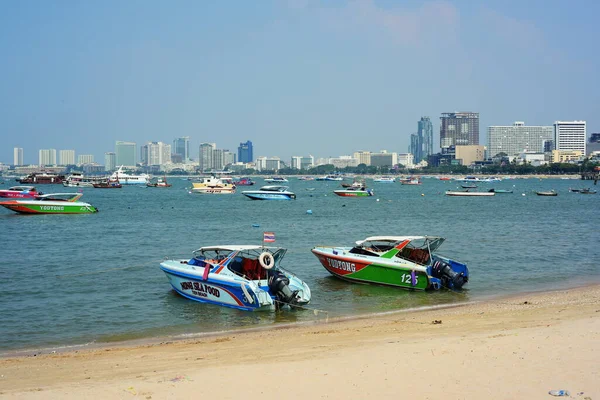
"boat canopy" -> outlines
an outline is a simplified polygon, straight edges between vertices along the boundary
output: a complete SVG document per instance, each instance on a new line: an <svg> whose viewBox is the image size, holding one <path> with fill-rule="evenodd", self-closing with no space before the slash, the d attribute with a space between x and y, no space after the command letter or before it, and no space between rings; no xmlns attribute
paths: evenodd
<svg viewBox="0 0 600 400"><path fill-rule="evenodd" d="M50 193L52 194L39 195L36 200L47 201L63 201L74 202L78 200L78 199L82 197L83 193Z"/></svg>
<svg viewBox="0 0 600 400"><path fill-rule="evenodd" d="M421 241L423 242L421 246L415 246L418 247L429 247L430 251L436 250L445 240L445 238L434 236L373 236L356 242L356 246L361 246L365 243L370 242L386 242L391 244L403 242L407 240L411 242L416 241L420 242Z"/></svg>
<svg viewBox="0 0 600 400"><path fill-rule="evenodd" d="M194 252L218 251L228 252L250 250L268 250L272 252L278 250L278 247L272 247L257 245L218 245L216 246L207 246L199 248Z"/></svg>

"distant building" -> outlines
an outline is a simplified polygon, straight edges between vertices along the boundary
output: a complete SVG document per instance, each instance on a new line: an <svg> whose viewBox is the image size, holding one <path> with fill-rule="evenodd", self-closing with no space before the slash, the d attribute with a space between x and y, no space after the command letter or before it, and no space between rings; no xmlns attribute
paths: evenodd
<svg viewBox="0 0 600 400"><path fill-rule="evenodd" d="M553 141L554 135L554 128L551 126L526 126L524 122L519 121L510 126L491 126L487 128L488 148L488 155L493 158L498 154L503 153L510 157L517 156L525 151L536 152L543 152L546 143Z"/></svg>
<svg viewBox="0 0 600 400"><path fill-rule="evenodd" d="M355 167L358 166L358 160L355 158L351 156L342 156L334 158L330 158L328 164L334 165L337 168Z"/></svg>
<svg viewBox="0 0 600 400"><path fill-rule="evenodd" d="M311 155L307 156L303 156L301 159L301 170L307 170L313 167L314 165L314 157Z"/></svg>
<svg viewBox="0 0 600 400"><path fill-rule="evenodd" d="M479 145L479 113L471 112L455 112L453 113L442 113L440 129L440 147L448 147L454 145Z"/></svg>
<svg viewBox="0 0 600 400"><path fill-rule="evenodd" d="M371 164L371 152L367 151L356 151L358 152L354 152L353 157L358 160L358 165L363 164L367 165L365 166L370 166Z"/></svg>
<svg viewBox="0 0 600 400"><path fill-rule="evenodd" d="M298 156L292 156L291 158L291 162L290 164L291 168L300 170L301 168L301 161L302 157Z"/></svg>
<svg viewBox="0 0 600 400"><path fill-rule="evenodd" d="M77 165L81 165L94 164L94 156L92 155L78 155L77 161Z"/></svg>
<svg viewBox="0 0 600 400"><path fill-rule="evenodd" d="M140 159L142 164L148 166L161 166L171 163L171 145L161 142L149 142L142 146L141 149Z"/></svg>
<svg viewBox="0 0 600 400"><path fill-rule="evenodd" d="M567 163L572 162L579 161L583 160L584 153L578 150L552 150L552 163Z"/></svg>
<svg viewBox="0 0 600 400"><path fill-rule="evenodd" d="M371 153L371 166L383 167L387 166L391 168L398 164L397 153L390 153L383 151L379 153Z"/></svg>
<svg viewBox="0 0 600 400"><path fill-rule="evenodd" d="M433 126L429 117L421 117L421 119L418 123L418 132L411 135L411 143L409 149L409 153L413 154L415 163L425 159L426 160L429 155L433 154Z"/></svg>
<svg viewBox="0 0 600 400"><path fill-rule="evenodd" d="M199 167L201 172L207 172L213 169L213 152L216 148L216 143L201 143L199 147Z"/></svg>
<svg viewBox="0 0 600 400"><path fill-rule="evenodd" d="M14 164L12 165L17 166L22 166L24 162L23 159L23 148L15 147L13 151Z"/></svg>
<svg viewBox="0 0 600 400"><path fill-rule="evenodd" d="M135 142L116 141L115 147L116 161L116 166L126 166L135 167L137 162L136 153L136 148L137 146Z"/></svg>
<svg viewBox="0 0 600 400"><path fill-rule="evenodd" d="M39 166L48 166L57 165L56 149L40 149L39 152Z"/></svg>
<svg viewBox="0 0 600 400"><path fill-rule="evenodd" d="M111 171L116 170L116 154L113 152L106 152L104 156L105 164L105 170L107 171Z"/></svg>
<svg viewBox="0 0 600 400"><path fill-rule="evenodd" d="M173 146L172 150L174 155L178 155L180 160L184 163L188 162L190 158L189 143L189 138L190 137L187 136L178 138L173 141Z"/></svg>
<svg viewBox="0 0 600 400"><path fill-rule="evenodd" d="M481 145L470 145L466 146L458 145L455 148L455 160L460 160L461 164L465 166L468 166L475 163L477 161L483 161L485 157L485 147Z"/></svg>
<svg viewBox="0 0 600 400"><path fill-rule="evenodd" d="M239 147L238 148L238 154L237 161L239 162L246 163L250 163L254 161L253 156L253 145L252 143L249 139L248 141L244 143L240 143Z"/></svg>
<svg viewBox="0 0 600 400"><path fill-rule="evenodd" d="M398 164L400 164L406 168L412 168L415 166L414 159L414 155L411 153L398 153Z"/></svg>
<svg viewBox="0 0 600 400"><path fill-rule="evenodd" d="M579 151L584 154L586 154L586 141L587 137L586 130L586 121L556 121L554 124L554 135L555 149L561 151Z"/></svg>
<svg viewBox="0 0 600 400"><path fill-rule="evenodd" d="M61 165L74 165L75 163L75 150L60 150L59 153L59 160L58 164Z"/></svg>
<svg viewBox="0 0 600 400"><path fill-rule="evenodd" d="M587 153L587 155L594 153L600 152L600 133L592 133L590 136L588 143L586 147Z"/></svg>

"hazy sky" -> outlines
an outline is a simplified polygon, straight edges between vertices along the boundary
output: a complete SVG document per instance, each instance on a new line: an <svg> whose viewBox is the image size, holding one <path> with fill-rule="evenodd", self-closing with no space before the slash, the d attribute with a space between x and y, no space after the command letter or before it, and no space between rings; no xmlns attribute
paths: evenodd
<svg viewBox="0 0 600 400"><path fill-rule="evenodd" d="M0 0L0 162L13 163L13 147L24 147L25 163L37 163L39 148L74 149L77 154L91 154L103 165L105 152L114 150L115 140L134 141L139 146L150 140L171 143L175 137L190 136L193 156L197 157L200 142L217 142L217 147L236 152L240 141L252 140L256 156L278 156L287 161L291 155L338 156L361 150L406 152L420 116L431 116L434 125L435 143L439 147L439 117L442 112L479 111L481 142L486 145L486 126L509 125L518 120L530 125L550 125L556 120L587 119L588 134L600 131L600 24L600 2L579 0L419 1L337 0L176 1L128 0L108 1Z"/></svg>

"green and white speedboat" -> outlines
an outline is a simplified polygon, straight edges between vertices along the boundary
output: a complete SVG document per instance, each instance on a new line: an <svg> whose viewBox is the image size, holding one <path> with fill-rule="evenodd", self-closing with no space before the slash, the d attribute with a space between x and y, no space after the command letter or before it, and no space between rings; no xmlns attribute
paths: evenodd
<svg viewBox="0 0 600 400"><path fill-rule="evenodd" d="M52 194L40 195L33 199L28 199L12 200L0 202L0 205L18 213L27 214L86 214L99 212L96 208L88 203L78 201L83 194L81 193L56 193Z"/></svg>
<svg viewBox="0 0 600 400"><path fill-rule="evenodd" d="M439 289L443 287L456 290L460 289L468 282L469 272L466 265L436 253L437 248L444 242L445 238L426 236L375 236L356 242L355 247L337 247L323 246L315 247L311 250L328 272L337 277L348 281L393 286L414 290L420 290Z"/></svg>

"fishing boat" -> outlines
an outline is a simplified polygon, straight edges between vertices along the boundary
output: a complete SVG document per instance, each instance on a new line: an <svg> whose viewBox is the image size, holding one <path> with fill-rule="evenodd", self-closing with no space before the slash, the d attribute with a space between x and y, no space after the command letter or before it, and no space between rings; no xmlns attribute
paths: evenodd
<svg viewBox="0 0 600 400"><path fill-rule="evenodd" d="M287 183L288 181L286 178L280 177L275 176L275 177L264 178L264 181L268 183Z"/></svg>
<svg viewBox="0 0 600 400"><path fill-rule="evenodd" d="M86 214L99 212L96 208L88 203L78 201L84 193L54 193L50 194L40 195L35 199L12 200L0 202L0 205L13 211L24 214Z"/></svg>
<svg viewBox="0 0 600 400"><path fill-rule="evenodd" d="M107 179L93 183L93 187L96 188L107 189L111 189L122 188L122 185L118 180L114 181L109 178L107 178Z"/></svg>
<svg viewBox="0 0 600 400"><path fill-rule="evenodd" d="M163 177L159 177L155 180L153 180L149 181L146 185L148 187L170 187L173 185L169 183L168 184L166 177L167 176Z"/></svg>
<svg viewBox="0 0 600 400"><path fill-rule="evenodd" d="M248 197L253 200L292 200L297 198L294 192L288 191L289 187L285 186L275 185L270 185L268 186L264 186L257 190L246 191L242 191L242 194Z"/></svg>
<svg viewBox="0 0 600 400"><path fill-rule="evenodd" d="M422 183L423 182L419 179L415 177L411 177L404 179L400 179L400 183L403 185L421 185Z"/></svg>
<svg viewBox="0 0 600 400"><path fill-rule="evenodd" d="M166 275L173 289L182 296L196 301L244 310L277 310L284 306L296 307L308 304L311 298L311 292L307 284L295 275L281 267L281 262L287 250L282 248L250 245L223 245L202 247L194 252L192 259L168 259L160 263L160 268Z"/></svg>
<svg viewBox="0 0 600 400"><path fill-rule="evenodd" d="M539 196L557 196L558 194L555 190L551 190L549 191L536 191L536 194Z"/></svg>
<svg viewBox="0 0 600 400"><path fill-rule="evenodd" d="M200 177L197 182L193 182L192 186L191 193L204 194L231 194L235 193L236 189L235 184L223 180L213 176L208 177Z"/></svg>
<svg viewBox="0 0 600 400"><path fill-rule="evenodd" d="M36 198L37 196L42 194L42 192L38 192L34 186L15 186L0 190L0 197L5 198Z"/></svg>
<svg viewBox="0 0 600 400"><path fill-rule="evenodd" d="M16 178L16 182L17 181L22 184L61 184L65 177L64 175L43 172L41 173L32 173L24 177Z"/></svg>
<svg viewBox="0 0 600 400"><path fill-rule="evenodd" d="M118 170L113 173L110 178L111 180L116 181L124 185L133 185L140 184L145 185L151 179L150 175L144 173L136 175L127 173L123 170L124 166L120 166Z"/></svg>
<svg viewBox="0 0 600 400"><path fill-rule="evenodd" d="M377 177L372 180L376 183L394 183L395 181L396 180L392 177L387 177L383 176L381 177Z"/></svg>
<svg viewBox="0 0 600 400"><path fill-rule="evenodd" d="M443 287L455 290L461 289L469 280L469 271L465 264L438 254L436 251L446 239L441 237L425 236L373 236L356 242L354 247L317 246L311 250L328 272L337 277L352 282L386 285L415 290L436 290Z"/></svg>
<svg viewBox="0 0 600 400"><path fill-rule="evenodd" d="M494 196L496 192L487 191L489 192L474 191L470 191L468 188L467 190L461 191L447 191L444 193L448 196Z"/></svg>

